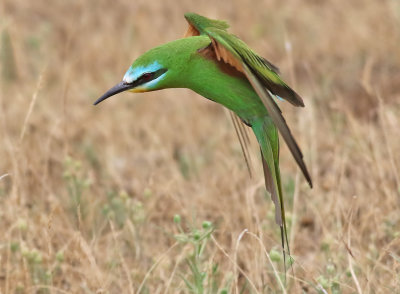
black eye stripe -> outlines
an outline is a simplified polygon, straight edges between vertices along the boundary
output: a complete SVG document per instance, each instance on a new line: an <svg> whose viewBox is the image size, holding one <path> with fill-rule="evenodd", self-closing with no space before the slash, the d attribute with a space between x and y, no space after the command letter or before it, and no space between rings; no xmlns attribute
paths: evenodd
<svg viewBox="0 0 400 294"><path fill-rule="evenodd" d="M147 72L142 74L135 82L137 85L135 86L140 85L146 83L157 78L163 74L168 70L166 69L160 69L154 72Z"/></svg>

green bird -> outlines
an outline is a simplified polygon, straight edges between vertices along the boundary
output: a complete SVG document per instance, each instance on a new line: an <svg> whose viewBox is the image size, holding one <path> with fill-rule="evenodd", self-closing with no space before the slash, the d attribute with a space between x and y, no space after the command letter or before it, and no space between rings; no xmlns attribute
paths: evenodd
<svg viewBox="0 0 400 294"><path fill-rule="evenodd" d="M312 188L312 181L303 159L303 156L275 101L276 96L289 102L295 106L304 106L303 99L280 78L278 68L264 58L258 55L241 40L227 31L229 25L224 21L210 19L194 13L186 13L185 17L189 26L184 38L173 41L150 50L135 60L126 73L122 81L109 90L94 103L95 105L115 94L125 91L135 92L146 92L170 88L188 88L205 97L224 106L236 114L244 124L252 129L260 146L266 187L270 194L275 206L275 219L281 230L282 248L285 255L285 242L290 256L287 235L287 230L279 164L279 144L278 129L288 146L293 156L309 184ZM243 145L245 141L242 123L238 128L236 120L235 128L239 129L238 133L246 161L248 156Z"/></svg>

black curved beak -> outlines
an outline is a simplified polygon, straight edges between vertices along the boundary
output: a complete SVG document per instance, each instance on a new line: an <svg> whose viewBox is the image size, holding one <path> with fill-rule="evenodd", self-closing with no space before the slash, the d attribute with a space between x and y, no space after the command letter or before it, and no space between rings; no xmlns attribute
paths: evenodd
<svg viewBox="0 0 400 294"><path fill-rule="evenodd" d="M119 83L110 89L93 103L96 105L103 101L104 100L116 94L126 91L135 87L133 84L129 84L124 82L121 82Z"/></svg>

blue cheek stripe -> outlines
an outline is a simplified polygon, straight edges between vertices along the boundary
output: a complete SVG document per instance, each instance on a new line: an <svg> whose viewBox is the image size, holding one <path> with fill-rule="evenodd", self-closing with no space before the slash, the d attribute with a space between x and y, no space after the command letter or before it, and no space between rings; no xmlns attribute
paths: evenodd
<svg viewBox="0 0 400 294"><path fill-rule="evenodd" d="M156 61L151 64L147 66L139 66L134 68L130 67L126 73L123 78L123 81L127 83L131 83L137 79L143 74L147 72L154 72L162 68L161 64L160 64ZM157 78L157 79L150 82L149 85L154 81L156 81L160 78Z"/></svg>

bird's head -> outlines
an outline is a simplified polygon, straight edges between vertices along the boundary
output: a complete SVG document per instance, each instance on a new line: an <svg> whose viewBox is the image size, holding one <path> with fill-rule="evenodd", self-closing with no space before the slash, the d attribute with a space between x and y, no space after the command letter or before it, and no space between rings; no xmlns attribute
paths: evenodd
<svg viewBox="0 0 400 294"><path fill-rule="evenodd" d="M107 91L105 94L95 101L95 105L116 94L126 91L137 93L153 91L167 88L184 87L182 83L187 75L188 65L192 53L196 52L196 48L202 45L205 42L191 42L187 38L174 41L152 49L142 55L137 59L133 63L127 71L122 80L122 81Z"/></svg>
<svg viewBox="0 0 400 294"><path fill-rule="evenodd" d="M120 82L110 89L103 95L94 103L95 105L108 98L116 94L126 91L128 91L136 93L152 91L160 89L165 88L165 81L163 81L168 75L168 69L161 63L156 59L149 62L141 62L144 61L140 58L138 58L127 71L123 78L121 82Z"/></svg>

